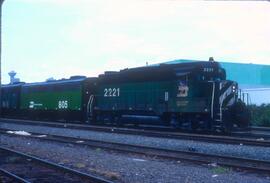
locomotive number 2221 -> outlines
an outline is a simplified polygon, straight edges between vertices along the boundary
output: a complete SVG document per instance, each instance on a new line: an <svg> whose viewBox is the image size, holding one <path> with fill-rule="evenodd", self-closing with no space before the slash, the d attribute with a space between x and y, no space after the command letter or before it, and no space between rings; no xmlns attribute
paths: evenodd
<svg viewBox="0 0 270 183"><path fill-rule="evenodd" d="M104 91L104 97L119 97L120 95L120 88L105 88Z"/></svg>

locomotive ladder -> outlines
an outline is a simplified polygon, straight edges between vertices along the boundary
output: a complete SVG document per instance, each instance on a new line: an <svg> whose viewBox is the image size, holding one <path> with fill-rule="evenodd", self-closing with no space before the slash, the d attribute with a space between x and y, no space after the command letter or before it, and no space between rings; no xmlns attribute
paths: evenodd
<svg viewBox="0 0 270 183"><path fill-rule="evenodd" d="M223 125L222 122L223 118L222 113L223 112L222 109L224 96L223 95L221 101L221 104L219 100L219 109L215 109L215 103L217 96L215 95L216 93L216 89L217 89L215 81L214 83L213 81L212 97L211 113L211 117L213 121L212 128L216 129L214 130L218 130L222 129Z"/></svg>

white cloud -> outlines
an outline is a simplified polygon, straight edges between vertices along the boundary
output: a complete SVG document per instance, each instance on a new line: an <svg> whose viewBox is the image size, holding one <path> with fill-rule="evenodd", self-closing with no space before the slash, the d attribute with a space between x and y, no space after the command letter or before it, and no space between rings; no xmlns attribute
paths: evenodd
<svg viewBox="0 0 270 183"><path fill-rule="evenodd" d="M191 52L195 55L204 52L212 52L221 54L220 56L226 58L225 52L236 56L227 56L230 58L244 59L248 58L246 55L251 52L257 53L257 58L261 63L266 56L260 56L259 52L265 52L269 51L268 44L270 40L269 36L270 28L270 8L269 3L263 2L194 2L190 3L177 1L103 1L100 5L96 7L99 10L96 16L90 13L86 13L84 17L72 30L72 35L76 42L81 42L89 47L93 47L104 54L108 53L133 52L139 55L144 55L149 54L149 57L154 57L162 52L169 57L174 57L184 49L186 53ZM236 54L236 50L241 51ZM179 54L180 59L183 55ZM92 12L90 7L89 12Z"/></svg>

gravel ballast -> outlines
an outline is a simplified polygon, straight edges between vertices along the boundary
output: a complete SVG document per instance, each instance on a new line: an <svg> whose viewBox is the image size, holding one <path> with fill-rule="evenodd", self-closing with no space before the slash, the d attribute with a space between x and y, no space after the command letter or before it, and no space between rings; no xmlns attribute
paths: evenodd
<svg viewBox="0 0 270 183"><path fill-rule="evenodd" d="M181 182L188 183L217 183L215 182L226 183L228 182L233 183L270 183L270 178L264 175L250 174L246 172L236 172L227 168L217 167L214 165L197 165L180 162L157 159L131 154L122 154L110 151L105 151L99 148L95 149L87 147L76 145L53 142L44 141L36 139L31 139L23 136L19 137L12 137L4 135L0 135L0 144L10 148L34 155L57 163L89 173L93 173L99 175L112 179L116 182L135 183L177 183Z"/></svg>
<svg viewBox="0 0 270 183"><path fill-rule="evenodd" d="M241 145L223 144L219 144L203 142L189 140L169 139L164 138L148 137L143 136L119 134L103 132L97 132L93 131L81 130L64 128L59 128L39 126L24 125L7 123L0 123L0 128L6 128L12 130L20 130L28 132L44 133L45 134L60 135L74 137L79 137L88 139L108 141L109 142L114 142L130 144L139 145L144 145L152 147L164 148L168 149L177 150L183 150L195 152L208 153L220 155L234 156L239 157L251 158L263 160L270 160L270 147L249 146Z"/></svg>

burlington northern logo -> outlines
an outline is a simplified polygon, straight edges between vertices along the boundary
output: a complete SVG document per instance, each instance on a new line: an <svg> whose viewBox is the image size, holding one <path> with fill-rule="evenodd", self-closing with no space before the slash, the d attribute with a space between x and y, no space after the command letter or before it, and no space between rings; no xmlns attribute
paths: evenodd
<svg viewBox="0 0 270 183"><path fill-rule="evenodd" d="M37 106L43 106L43 104L35 103L34 101L30 101L29 104L29 108L33 108Z"/></svg>
<svg viewBox="0 0 270 183"><path fill-rule="evenodd" d="M189 88L185 82L179 82L178 90L177 97L187 97L188 95Z"/></svg>

